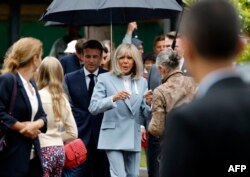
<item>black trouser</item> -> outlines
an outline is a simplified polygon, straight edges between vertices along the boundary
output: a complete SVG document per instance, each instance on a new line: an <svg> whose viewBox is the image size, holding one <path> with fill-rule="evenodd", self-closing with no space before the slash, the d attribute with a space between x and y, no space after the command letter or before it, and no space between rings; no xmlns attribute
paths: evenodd
<svg viewBox="0 0 250 177"><path fill-rule="evenodd" d="M149 133L148 141L147 154L147 161L148 177L159 177L159 162L160 148L160 144L159 139L155 137Z"/></svg>
<svg viewBox="0 0 250 177"><path fill-rule="evenodd" d="M41 177L43 176L43 172L41 163L38 156L37 156L31 160L30 161L29 172L27 176L25 177Z"/></svg>

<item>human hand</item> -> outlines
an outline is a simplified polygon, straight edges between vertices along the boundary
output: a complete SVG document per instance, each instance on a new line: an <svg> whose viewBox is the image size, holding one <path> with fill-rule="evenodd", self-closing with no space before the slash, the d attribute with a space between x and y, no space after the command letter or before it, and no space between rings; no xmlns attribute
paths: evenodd
<svg viewBox="0 0 250 177"><path fill-rule="evenodd" d="M128 98L130 98L130 96L131 96L129 92L125 90L121 90L123 91L118 92L112 96L113 100L113 102L120 100L124 100Z"/></svg>
<svg viewBox="0 0 250 177"><path fill-rule="evenodd" d="M21 122L23 123L25 127L24 128L20 130L20 133L29 138L35 139L36 137L37 139L38 134L40 134L41 133L39 129L39 127L37 123L38 122Z"/></svg>
<svg viewBox="0 0 250 177"><path fill-rule="evenodd" d="M137 30L137 23L135 22L131 22L128 24L127 33L128 35L132 35L133 32L136 28Z"/></svg>
<svg viewBox="0 0 250 177"><path fill-rule="evenodd" d="M141 139L142 143L145 143L147 140L147 133L145 127L141 127Z"/></svg>
<svg viewBox="0 0 250 177"><path fill-rule="evenodd" d="M151 104L153 96L153 91L152 90L148 90L144 95L144 96L146 100L146 104L149 106L151 106Z"/></svg>

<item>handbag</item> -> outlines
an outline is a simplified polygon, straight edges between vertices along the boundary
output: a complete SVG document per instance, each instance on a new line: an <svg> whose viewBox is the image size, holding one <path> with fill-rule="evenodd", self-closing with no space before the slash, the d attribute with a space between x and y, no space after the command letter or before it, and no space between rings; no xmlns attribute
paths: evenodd
<svg viewBox="0 0 250 177"><path fill-rule="evenodd" d="M87 150L85 145L82 140L78 138L64 145L65 153L65 159L64 168L72 168L76 167L81 164L85 162L87 158Z"/></svg>
<svg viewBox="0 0 250 177"><path fill-rule="evenodd" d="M8 114L12 115L12 111L14 106L16 95L17 89L16 76L13 74L11 74L13 78L14 82L14 84L12 92L11 99L9 107ZM0 152L3 152L4 150L7 146L5 139L6 138L5 133L1 128L0 126Z"/></svg>

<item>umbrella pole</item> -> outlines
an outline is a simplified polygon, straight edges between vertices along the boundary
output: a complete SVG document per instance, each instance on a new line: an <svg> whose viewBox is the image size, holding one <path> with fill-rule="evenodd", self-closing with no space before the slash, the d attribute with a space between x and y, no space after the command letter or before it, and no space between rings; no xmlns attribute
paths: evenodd
<svg viewBox="0 0 250 177"><path fill-rule="evenodd" d="M112 21L112 8L110 11L110 42L111 40L110 44L111 42L110 47L111 47L110 50L110 56L113 56L113 52L112 47L113 49L113 34Z"/></svg>
<svg viewBox="0 0 250 177"><path fill-rule="evenodd" d="M174 50L176 46L176 41L179 31L180 25L184 11L184 6L183 4L181 13L179 17L177 26L176 33L174 37L174 39L172 43L171 48Z"/></svg>
<svg viewBox="0 0 250 177"><path fill-rule="evenodd" d="M113 34L112 23L111 21L110 30L110 35L111 45L111 49L112 49L113 45L112 47L113 43ZM111 50L109 50L111 51L113 50Z"/></svg>

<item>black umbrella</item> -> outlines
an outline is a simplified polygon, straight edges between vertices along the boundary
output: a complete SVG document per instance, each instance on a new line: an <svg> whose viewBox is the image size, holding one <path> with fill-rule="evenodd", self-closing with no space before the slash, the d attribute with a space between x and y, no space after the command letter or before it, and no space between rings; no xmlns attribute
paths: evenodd
<svg viewBox="0 0 250 177"><path fill-rule="evenodd" d="M121 24L126 24L133 21L160 19L175 17L182 8L175 0L53 0L47 10L41 18L42 21L49 21L60 22L65 24L78 25L98 25Z"/></svg>

